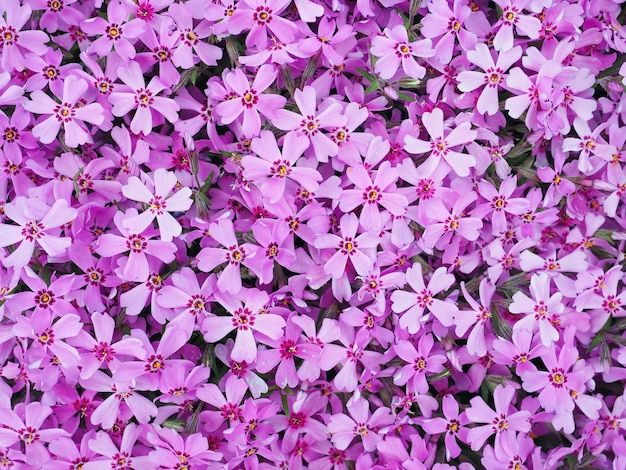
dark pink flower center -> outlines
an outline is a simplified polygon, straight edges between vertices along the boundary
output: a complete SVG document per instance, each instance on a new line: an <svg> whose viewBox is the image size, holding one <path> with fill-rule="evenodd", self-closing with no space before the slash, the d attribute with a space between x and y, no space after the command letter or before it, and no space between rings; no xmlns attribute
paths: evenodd
<svg viewBox="0 0 626 470"><path fill-rule="evenodd" d="M412 46L404 42L399 42L401 43L396 43L395 48L394 46L395 54L399 57L409 58L412 54Z"/></svg>
<svg viewBox="0 0 626 470"><path fill-rule="evenodd" d="M270 173L273 177L282 178L291 175L291 170L290 163L286 160L275 160L270 168Z"/></svg>
<svg viewBox="0 0 626 470"><path fill-rule="evenodd" d="M113 23L112 23L105 28L105 35L106 33L108 39L113 41L117 41L121 39L123 31L120 25Z"/></svg>
<svg viewBox="0 0 626 470"><path fill-rule="evenodd" d="M34 298L35 302L39 308L47 309L47 308L55 303L55 297L54 293L45 289L43 289L38 291Z"/></svg>
<svg viewBox="0 0 626 470"><path fill-rule="evenodd" d="M167 207L166 200L162 197L157 195L148 202L150 212L157 215L162 215Z"/></svg>
<svg viewBox="0 0 626 470"><path fill-rule="evenodd" d="M494 68L490 67L485 71L484 80L488 87L495 87L499 85L503 82L504 78L503 73L505 72L499 68Z"/></svg>
<svg viewBox="0 0 626 470"><path fill-rule="evenodd" d="M305 414L301 412L296 412L298 413L292 413L288 421L288 425L290 428L297 429L301 428L305 425L307 418Z"/></svg>
<svg viewBox="0 0 626 470"><path fill-rule="evenodd" d="M239 247L235 245L228 248L229 251L226 254L226 259L229 263L234 265L238 265L246 259L246 255L244 247Z"/></svg>
<svg viewBox="0 0 626 470"><path fill-rule="evenodd" d="M382 198L381 187L375 186L367 186L364 191L362 196L364 201L368 204L375 204L379 202Z"/></svg>
<svg viewBox="0 0 626 470"><path fill-rule="evenodd" d="M247 108L249 109L255 106L258 102L258 96L257 92L253 89L249 89L241 96L241 100L243 105Z"/></svg>
<svg viewBox="0 0 626 470"><path fill-rule="evenodd" d="M195 31L194 31L190 28L186 28L180 35L180 40L186 45L191 47L199 43L199 39Z"/></svg>
<svg viewBox="0 0 626 470"><path fill-rule="evenodd" d="M145 368L146 372L149 372L154 374L165 368L165 361L162 355L152 355L147 358Z"/></svg>
<svg viewBox="0 0 626 470"><path fill-rule="evenodd" d="M13 26L9 25L7 26L0 26L0 48L4 46L11 46L15 44L19 38L16 30Z"/></svg>
<svg viewBox="0 0 626 470"><path fill-rule="evenodd" d="M358 243L351 237L346 237L340 241L338 247L342 254L350 256L355 252L358 247Z"/></svg>
<svg viewBox="0 0 626 470"><path fill-rule="evenodd" d="M111 347L110 347L108 343L104 342L100 342L94 346L93 351L96 357L99 361L104 362L110 363L113 359L115 354L115 350Z"/></svg>
<svg viewBox="0 0 626 470"><path fill-rule="evenodd" d="M72 121L75 114L74 106L68 103L63 103L62 105L58 105L52 110L55 115L56 119L60 122L64 122L66 123Z"/></svg>
<svg viewBox="0 0 626 470"><path fill-rule="evenodd" d="M272 18L272 10L265 6L260 6L256 8L253 14L253 20L260 26L264 25L271 22Z"/></svg>
<svg viewBox="0 0 626 470"><path fill-rule="evenodd" d="M53 344L54 340L54 334L53 330L49 329L45 330L45 331L38 335L38 340L41 345L48 345Z"/></svg>
<svg viewBox="0 0 626 470"><path fill-rule="evenodd" d="M232 323L234 327L240 330L247 330L255 324L255 317L253 313L247 308L240 308L235 311L232 319Z"/></svg>
<svg viewBox="0 0 626 470"><path fill-rule="evenodd" d="M145 237L139 234L131 234L126 241L127 248L136 253L142 253L146 249L148 245L147 241Z"/></svg>
<svg viewBox="0 0 626 470"><path fill-rule="evenodd" d="M134 102L139 106L145 108L151 106L154 102L153 93L149 90L141 88L135 91Z"/></svg>
<svg viewBox="0 0 626 470"><path fill-rule="evenodd" d="M29 426L24 428L18 429L17 432L19 439L27 445L31 444L36 441L40 439L40 436L35 428Z"/></svg>
<svg viewBox="0 0 626 470"><path fill-rule="evenodd" d="M298 348L293 340L286 340L281 343L280 348L280 352L281 358L286 359L292 359L298 352Z"/></svg>
<svg viewBox="0 0 626 470"><path fill-rule="evenodd" d="M551 385L556 388L562 388L567 381L567 377L563 368L554 368L548 376L548 379Z"/></svg>

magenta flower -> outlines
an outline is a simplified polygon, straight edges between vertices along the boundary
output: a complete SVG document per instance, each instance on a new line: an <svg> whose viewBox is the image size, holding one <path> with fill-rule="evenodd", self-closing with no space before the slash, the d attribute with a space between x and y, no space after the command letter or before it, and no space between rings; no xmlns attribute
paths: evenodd
<svg viewBox="0 0 626 470"><path fill-rule="evenodd" d="M532 364L521 373L524 391L533 392L540 391L538 398L544 410L561 415L571 412L574 408L574 398L583 394L586 390L585 382L594 374L588 367L578 368L575 365L579 359L578 349L564 344L559 351L558 358L554 347L550 348L541 357L548 371L540 371ZM567 432L574 432L573 421L571 427Z"/></svg>
<svg viewBox="0 0 626 470"><path fill-rule="evenodd" d="M417 263L407 270L406 275L407 282L414 292L399 290L394 291L391 296L393 312L400 313L405 312L400 316L399 325L411 334L415 334L420 330L423 323L430 319L430 312L445 326L451 326L457 310L455 304L434 298L435 295L450 288L455 282L454 276L446 273L446 269L442 267L438 268L432 275L427 286L424 281L421 264Z"/></svg>
<svg viewBox="0 0 626 470"><path fill-rule="evenodd" d="M342 413L334 414L330 417L327 427L332 436L331 440L338 450L346 450L354 439L356 437L360 438L366 452L372 452L381 438L378 432L394 423L394 418L390 413L389 409L385 407L378 407L374 412L370 414L368 401L361 397L354 396L348 403L347 406L350 416Z"/></svg>
<svg viewBox="0 0 626 470"><path fill-rule="evenodd" d="M484 87L478 99L476 108L479 113L493 115L497 113L499 109L498 88L504 85L506 77L505 73L513 64L519 60L522 54L522 48L517 46L500 54L495 64L489 49L485 44L480 43L476 45L476 49L467 53L468 60L482 69L484 72L472 71L463 71L458 74L458 89L464 92L469 92L475 90L484 85Z"/></svg>
<svg viewBox="0 0 626 470"><path fill-rule="evenodd" d="M24 446L27 464L37 467L49 460L49 454L44 444L53 441L58 438L71 437L66 430L56 428L42 429L43 422L54 412L50 406L35 402L19 407L20 414L10 409L2 409L0 416L0 422L2 426L0 430L0 446L7 449L18 443Z"/></svg>
<svg viewBox="0 0 626 470"><path fill-rule="evenodd" d="M521 215L527 212L529 208L529 203L526 198L518 197L511 197L517 188L517 178L514 176L505 178L500 185L499 191L490 183L486 181L481 181L478 185L478 193L489 202L479 205L475 208L474 213L477 217L484 218L490 211L492 215L491 219L492 231L495 234L506 232L507 227L507 215Z"/></svg>
<svg viewBox="0 0 626 470"><path fill-rule="evenodd" d="M151 465L155 468L178 469L183 470L181 466L186 465L190 468L199 467L206 467L210 461L217 461L222 458L222 454L209 449L209 443L206 437L199 433L191 434L184 437L174 430L166 428L156 428L154 433L149 433L146 438L156 448L148 456Z"/></svg>
<svg viewBox="0 0 626 470"><path fill-rule="evenodd" d="M250 264L251 269L258 274L260 283L264 284L268 284L272 282L274 278L274 264L277 263L281 266L289 268L293 266L297 259L294 248L293 236L291 235L289 227L285 222L259 219L252 227L255 238L261 247L256 256L251 259Z"/></svg>
<svg viewBox="0 0 626 470"><path fill-rule="evenodd" d="M511 452L515 449L516 432L527 433L530 429L530 422L531 414L527 411L516 411L511 407L516 391L511 385L498 385L493 392L495 411L489 407L481 397L477 396L470 400L471 406L465 410L465 414L470 421L476 423L487 423L487 424L471 428L467 435L467 439L473 451L480 449L491 435L495 434L495 446L505 452Z"/></svg>
<svg viewBox="0 0 626 470"><path fill-rule="evenodd" d="M315 157L321 162L327 162L329 156L335 156L339 150L336 143L326 134L320 130L327 129L341 128L347 124L347 117L342 114L342 106L334 100L330 99L323 101L319 109L316 89L311 86L305 86L302 90L296 89L294 98L301 115L285 109L278 109L272 121L274 125L280 129L291 131L296 130L307 137L314 150Z"/></svg>
<svg viewBox="0 0 626 470"><path fill-rule="evenodd" d="M420 57L425 58L435 56L435 51L431 48L431 39L423 39L412 42L409 42L407 30L403 25L398 25L390 29L385 27L384 36L377 36L372 39L370 51L372 54L378 57L374 70L385 80L391 79L401 65L403 70L408 77L416 79L420 79L424 77L426 71L424 67L418 64L414 57Z"/></svg>
<svg viewBox="0 0 626 470"><path fill-rule="evenodd" d="M11 203L4 205L4 211L7 217L20 225L0 224L0 247L6 247L14 244L21 243L14 251L3 259L3 264L8 267L22 267L27 265L31 259L36 243L51 257L58 257L64 255L71 242L71 238L59 236L59 227L75 219L77 215L76 209L70 207L65 199L59 199L50 207L33 198L17 197Z"/></svg>
<svg viewBox="0 0 626 470"><path fill-rule="evenodd" d="M80 27L84 33L91 36L100 35L90 46L91 51L101 57L108 56L113 49L126 63L135 57L136 51L134 46L130 40L137 38L141 35L146 27L146 23L139 18L128 21L129 13L127 9L122 4L115 2L108 2L106 19L99 16L92 17L80 23Z"/></svg>
<svg viewBox="0 0 626 470"><path fill-rule="evenodd" d="M370 272L373 266L373 261L369 252L379 244L378 235L371 232L366 233L356 236L359 223L356 215L352 213L348 213L341 218L340 225L341 236L332 234L325 234L318 237L314 242L314 246L319 249L336 249L337 251L328 259L324 265L324 272L337 280L344 275L347 262L350 260L354 268L359 275L364 276Z"/></svg>
<svg viewBox="0 0 626 470"><path fill-rule="evenodd" d="M459 177L469 176L469 169L475 165L475 160L473 156L452 150L452 148L468 143L476 139L477 132L471 129L470 122L463 122L446 135L443 112L440 108L436 108L431 112L425 112L422 117L422 121L432 140L428 141L419 140L409 134L405 138L405 151L414 154L422 154L430 152L429 158L419 167L424 178L430 177L440 163L442 158L455 172Z"/></svg>
<svg viewBox="0 0 626 470"><path fill-rule="evenodd" d="M260 248L256 245L249 243L244 243L240 245L236 237L233 224L229 219L221 219L209 225L209 232L211 237L225 248L204 247L197 256L199 269L205 272L209 272L222 263L228 263L218 278L217 286L220 291L235 294L239 292L242 287L241 272L240 264L249 265L249 259L255 256Z"/></svg>
<svg viewBox="0 0 626 470"><path fill-rule="evenodd" d="M272 204L283 199L288 179L295 182L307 191L315 192L322 177L315 169L302 166L296 166L297 161L309 145L305 137L294 132L289 132L284 136L282 153L279 148L274 134L269 131L262 131L259 137L252 140L251 148L260 158L249 155L244 156L242 160L243 174L245 178L258 185L263 195Z"/></svg>
<svg viewBox="0 0 626 470"><path fill-rule="evenodd" d="M123 223L126 217L133 217L137 215L135 210L128 210L125 215L119 212L114 217L115 224L121 235L106 233L99 237L95 250L100 256L110 257L128 252L128 257L125 263L116 272L121 279L131 282L146 282L150 274L150 268L147 257L155 258L165 263L171 263L175 257L176 246L171 242L166 242L152 239L155 235L153 230L139 234L133 234L123 227Z"/></svg>
<svg viewBox="0 0 626 470"><path fill-rule="evenodd" d="M410 384L407 388L409 392L423 395L427 394L429 386L425 376L435 374L444 371L444 365L447 361L446 357L439 348L434 348L434 340L431 334L427 333L420 336L417 345L417 350L410 341L402 340L397 341L393 348L395 353L408 364L397 371L394 377L394 383L398 385Z"/></svg>
<svg viewBox="0 0 626 470"><path fill-rule="evenodd" d="M29 52L42 57L47 51L48 35L42 31L34 30L21 31L31 17L32 12L32 8L29 4L21 5L20 0L7 0L2 7L0 17L0 66L3 72L22 71L25 66L25 60L24 55Z"/></svg>
<svg viewBox="0 0 626 470"><path fill-rule="evenodd" d="M83 97L88 88L88 82L70 75L63 82L63 94L60 98L60 105L42 91L38 90L31 93L31 100L23 104L24 108L30 112L42 115L51 115L37 124L32 130L32 134L45 144L49 144L55 141L62 125L64 130L63 137L66 145L73 148L88 142L93 143L91 135L80 121L101 125L104 121L104 108L98 103L92 103L86 104Z"/></svg>
<svg viewBox="0 0 626 470"><path fill-rule="evenodd" d="M522 14L521 12L531 0L516 0L513 2L510 0L495 0L502 11L502 15L498 23L500 27L496 33L493 40L494 48L498 51L506 52L511 50L514 45L514 27L518 34L534 39L538 38L541 27L541 22L534 16Z"/></svg>
<svg viewBox="0 0 626 470"><path fill-rule="evenodd" d="M237 35L245 30L249 30L246 35L246 47L250 48L265 49L267 45L268 35L274 36L284 43L291 43L295 38L297 31L295 24L280 15L291 2L288 0L245 0L238 5L228 22L228 31L233 34Z"/></svg>
<svg viewBox="0 0 626 470"><path fill-rule="evenodd" d="M284 320L279 315L268 313L264 310L269 298L265 292L254 289L247 289L241 292L241 298L234 298L228 295L216 293L216 297L232 316L209 316L203 321L202 328L205 340L210 343L217 342L233 330L237 330L234 348L231 352L231 359L238 362L253 363L257 357L257 348L254 333L256 332L275 340L279 339L283 334L282 330L286 325Z"/></svg>
<svg viewBox="0 0 626 470"><path fill-rule="evenodd" d="M554 342L559 340L559 331L554 327L555 321L564 310L564 307L561 301L563 296L560 292L556 292L550 296L551 284L549 276L544 273L539 274L535 274L531 277L530 292L533 297L532 299L522 292L516 292L513 296L513 302L509 307L509 311L514 314L521 313L526 314L523 318L517 321L516 325L521 328L525 328L534 333L539 331L542 343L547 347L552 346Z"/></svg>
<svg viewBox="0 0 626 470"><path fill-rule="evenodd" d="M151 225L155 218L158 222L161 241L170 242L174 237L178 237L182 232L181 224L169 212L187 211L193 202L191 198L192 190L186 187L178 188L174 194L170 194L178 182L175 174L162 168L158 168L154 173L154 181L148 183L155 188L151 191L138 177L130 177L127 184L122 188L122 192L127 198L147 204L147 210L135 216L124 218L123 225L132 234L141 234Z"/></svg>
<svg viewBox="0 0 626 470"><path fill-rule="evenodd" d="M464 412L459 413L459 405L455 398L451 395L447 394L442 398L442 410L445 418L440 417L422 420L421 426L425 432L431 435L445 433L444 442L445 440L446 458L448 460L458 457L461 453L461 449L456 440L466 443L468 431L467 425L470 421Z"/></svg>
<svg viewBox="0 0 626 470"><path fill-rule="evenodd" d="M398 177L397 169L391 167L390 162L383 162L376 171L374 181L364 166L360 165L349 167L346 171L348 178L354 185L355 189L347 189L342 192L339 202L340 209L346 213L351 212L358 206L362 205L361 213L359 218L361 226L366 230L376 232L382 229L382 219L379 206L385 207L394 217L404 216L409 202L404 195L396 193L397 188L395 183Z"/></svg>
<svg viewBox="0 0 626 470"><path fill-rule="evenodd" d="M207 65L217 65L217 61L222 57L222 49L209 43L205 38L211 34L213 25L205 20L201 22L194 29L192 15L189 9L185 4L174 3L169 6L168 12L174 21L177 28L173 34L179 37L178 44L173 51L172 56L172 60L175 66L185 69L189 69L193 67L195 63L199 61Z"/></svg>
<svg viewBox="0 0 626 470"><path fill-rule="evenodd" d="M175 122L178 118L179 107L173 99L155 96L167 87L156 77L152 78L146 87L142 71L137 62L131 61L127 67L119 69L118 74L120 78L127 86L130 91L115 91L109 95L109 102L113 105L112 111L115 116L126 116L131 110L136 109L130 125L131 131L136 134L142 133L145 137L152 131L154 124L153 116L162 116L170 122Z"/></svg>
<svg viewBox="0 0 626 470"><path fill-rule="evenodd" d="M89 379L96 371L104 366L114 372L122 363L120 357L129 356L144 360L146 353L142 343L138 338L125 337L114 343L113 339L115 320L105 313L93 313L91 316L94 332L93 336L84 331L79 332L75 340L70 340L70 343L87 351L81 354L80 368L81 366L80 379Z"/></svg>
<svg viewBox="0 0 626 470"><path fill-rule="evenodd" d="M225 80L235 93L234 97L218 104L215 108L215 112L221 119L221 124L230 124L243 114L242 130L245 135L252 137L258 135L261 128L261 120L259 113L270 119L274 116L276 111L284 106L286 100L283 96L266 93L262 93L274 83L277 73L273 66L266 64L260 67L251 86L243 71L238 68L231 71L227 74Z"/></svg>

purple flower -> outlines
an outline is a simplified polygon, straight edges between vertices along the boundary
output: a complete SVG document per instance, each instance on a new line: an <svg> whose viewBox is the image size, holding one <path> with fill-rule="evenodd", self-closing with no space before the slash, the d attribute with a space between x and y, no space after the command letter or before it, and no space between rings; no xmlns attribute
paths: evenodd
<svg viewBox="0 0 626 470"><path fill-rule="evenodd" d="M221 119L221 124L230 124L243 114L242 130L244 134L251 137L258 135L261 128L261 120L259 113L270 119L274 116L275 112L284 106L286 100L283 96L267 93L262 93L274 83L277 73L273 66L266 64L260 67L251 86L242 69L234 69L227 74L225 80L234 92L234 97L218 104L215 108L215 112Z"/></svg>
<svg viewBox="0 0 626 470"><path fill-rule="evenodd" d="M456 313L458 309L455 304L434 298L435 295L450 288L455 281L454 276L446 273L446 269L442 267L438 268L432 275L427 286L424 281L421 264L417 263L406 271L407 282L414 292L399 290L394 291L391 296L392 310L397 313L405 312L400 316L399 325L411 334L417 333L421 328L423 323L430 319L431 311L444 326L451 326Z"/></svg>
<svg viewBox="0 0 626 470"><path fill-rule="evenodd" d="M18 443L24 446L27 464L37 467L43 464L50 458L44 443L48 443L58 438L70 437L69 433L63 429L49 428L42 428L45 421L53 412L51 406L35 402L19 407L20 414L10 409L2 409L0 416L0 423L2 427L0 431L0 446L6 449Z"/></svg>
<svg viewBox="0 0 626 470"><path fill-rule="evenodd" d="M23 104L24 108L30 112L42 115L51 115L37 124L32 130L33 136L37 137L43 144L50 144L56 139L62 125L64 132L63 137L66 145L73 148L88 142L93 143L91 135L79 121L84 121L98 125L104 123L104 109L99 103L92 103L86 104L83 97L88 87L88 82L70 75L63 82L63 93L60 99L61 103L56 102L42 91L38 90L31 93L31 100Z"/></svg>
<svg viewBox="0 0 626 470"><path fill-rule="evenodd" d="M461 453L461 449L456 440L466 443L468 431L467 425L470 421L464 412L459 413L459 404L453 396L448 394L443 397L442 402L442 410L445 418L440 417L422 420L421 426L425 432L431 435L445 433L445 439L446 459L457 458Z"/></svg>
<svg viewBox="0 0 626 470"><path fill-rule="evenodd" d="M31 17L32 9L29 4L21 5L19 0L7 0L0 11L0 53L0 65L3 72L22 71L25 66L25 61L24 56L27 51L37 55L42 56L47 52L48 35L42 31L32 30L21 31Z"/></svg>
<svg viewBox="0 0 626 470"><path fill-rule="evenodd" d="M377 36L373 38L370 50L372 54L378 57L374 70L384 79L391 79L395 74L398 68L402 65L403 70L408 77L416 79L420 79L424 77L426 69L417 63L414 57L421 57L425 58L435 56L435 51L431 48L431 39L425 39L409 42L407 30L403 25L399 25L390 29L385 27L384 36Z"/></svg>
<svg viewBox="0 0 626 470"><path fill-rule="evenodd" d="M146 87L142 71L137 62L131 61L127 67L119 69L118 74L120 78L127 86L126 91L115 91L109 95L109 102L113 105L112 111L115 116L126 116L131 110L137 109L130 124L130 130L136 134L142 133L146 137L152 130L154 125L153 116L162 116L170 122L175 122L178 118L179 105L172 99L156 95L167 87L156 77L152 78Z"/></svg>
<svg viewBox="0 0 626 470"><path fill-rule="evenodd" d="M470 168L476 164L473 156L452 150L452 148L473 141L477 136L477 132L472 130L470 122L463 122L446 135L444 124L444 117L443 112L440 108L436 108L431 112L425 112L422 117L422 121L432 140L428 141L419 140L409 134L405 138L405 150L410 153L419 154L430 152L429 158L418 168L423 172L423 177L428 177L432 175L442 159L453 169L458 176L468 176Z"/></svg>
<svg viewBox="0 0 626 470"><path fill-rule="evenodd" d="M485 425L474 427L469 430L467 437L468 442L473 450L479 450L491 435L495 434L495 446L505 452L512 452L515 447L516 432L527 433L530 429L530 411L515 411L512 405L516 390L510 385L498 385L493 392L495 411L489 407L481 397L476 396L470 400L471 406L465 410L466 418L475 423L486 423Z"/></svg>
<svg viewBox="0 0 626 470"><path fill-rule="evenodd" d="M505 84L505 73L514 63L518 61L522 54L522 48L517 46L500 54L495 64L488 47L485 44L479 43L474 51L469 51L467 54L468 60L483 69L483 72L473 71L463 71L458 74L458 89L464 92L470 92L484 85L484 87L478 99L476 108L479 113L493 115L497 113L499 109L498 88Z"/></svg>
<svg viewBox="0 0 626 470"><path fill-rule="evenodd" d="M393 347L394 351L407 364L395 373L394 382L398 385L404 385L410 382L407 388L410 392L423 395L427 394L429 386L425 376L428 374L436 374L444 370L444 365L447 361L447 357L436 348L433 352L434 340L431 334L425 333L418 339L417 349L410 341L402 340L397 341Z"/></svg>

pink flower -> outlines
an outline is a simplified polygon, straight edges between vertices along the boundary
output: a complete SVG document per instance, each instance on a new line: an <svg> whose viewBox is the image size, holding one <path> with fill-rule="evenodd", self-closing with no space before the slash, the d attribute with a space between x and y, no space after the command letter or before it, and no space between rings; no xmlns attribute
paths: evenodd
<svg viewBox="0 0 626 470"><path fill-rule="evenodd" d="M179 37L179 41L172 55L172 59L175 66L185 69L191 69L198 60L204 64L212 66L217 65L217 61L222 57L222 49L209 43L205 38L211 34L212 30L212 24L206 21L201 21L194 29L192 16L189 8L185 4L173 3L168 10L169 15L173 18L177 28L173 34Z"/></svg>
<svg viewBox="0 0 626 470"><path fill-rule="evenodd" d="M98 125L102 124L104 120L104 108L98 103L85 104L83 97L88 88L88 82L70 75L63 82L63 93L60 105L39 89L31 93L31 100L23 104L24 108L33 113L44 115L51 115L37 124L32 130L33 136L38 137L43 144L50 144L56 139L60 129L63 125L64 133L63 137L66 144L73 148L88 142L93 142L91 135L79 121L84 121Z"/></svg>
<svg viewBox="0 0 626 470"><path fill-rule="evenodd" d="M209 316L203 321L202 328L205 340L210 343L217 342L233 330L237 331L234 348L231 353L231 359L238 362L253 363L257 357L257 349L254 332L260 333L272 339L276 340L282 336L282 330L286 325L284 320L278 315L265 312L264 308L269 299L266 293L255 289L246 289L241 294L240 298L233 298L233 296L216 293L216 297L232 316Z"/></svg>
<svg viewBox="0 0 626 470"><path fill-rule="evenodd" d="M347 449L356 436L360 438L366 452L371 452L376 449L376 445L380 439L378 432L394 423L394 418L390 413L388 407L378 407L374 412L370 414L368 401L361 397L354 396L349 401L347 405L350 416L342 413L332 415L329 420L328 425L328 429L332 435L331 439L336 448L340 450Z"/></svg>
<svg viewBox="0 0 626 470"><path fill-rule="evenodd" d="M454 276L446 273L446 269L442 266L434 272L427 286L424 282L421 264L417 263L406 271L406 280L414 292L399 290L394 291L391 296L392 310L397 313L404 312L399 321L399 325L411 334L415 334L420 330L423 323L430 319L431 311L444 326L451 326L455 315L458 310L454 303L448 302L434 298L435 295L450 288L455 281Z"/></svg>
<svg viewBox="0 0 626 470"><path fill-rule="evenodd" d="M505 73L513 64L519 60L522 54L522 48L517 46L500 54L495 64L489 49L486 44L478 43L474 51L469 51L467 54L468 60L483 69L483 72L473 71L463 71L458 74L458 89L464 92L470 92L484 85L484 87L478 99L476 108L479 113L484 114L492 115L496 114L499 110L498 88L505 84Z"/></svg>
<svg viewBox="0 0 626 470"><path fill-rule="evenodd" d="M307 137L313 148L315 157L321 162L327 162L329 156L335 156L339 150L337 144L326 134L321 129L330 129L344 127L347 122L347 117L343 115L341 105L333 99L327 99L321 102L318 109L317 90L311 86L305 86L302 90L296 89L294 98L301 115L285 109L278 109L272 122L279 129L291 131L296 130Z"/></svg>
<svg viewBox="0 0 626 470"><path fill-rule="evenodd" d="M245 30L250 30L246 35L246 45L248 48L255 47L259 49L264 49L267 44L268 34L277 37L282 43L291 43L295 38L297 29L294 23L284 18L280 15L290 2L289 0L245 0L240 3L228 21L228 31L236 35Z"/></svg>
<svg viewBox="0 0 626 470"><path fill-rule="evenodd" d="M431 39L425 39L409 42L407 30L403 25L398 25L390 29L385 27L384 36L376 36L372 40L370 52L378 57L374 70L385 80L391 79L395 74L401 64L406 76L416 79L420 79L424 77L426 71L424 67L418 64L414 57L434 57L435 51L431 48Z"/></svg>
<svg viewBox="0 0 626 470"><path fill-rule="evenodd" d="M120 78L127 86L130 91L115 91L109 95L109 102L113 105L112 111L115 116L125 116L133 109L137 109L130 124L131 131L136 134L142 133L145 137L153 130L153 115L162 116L170 122L175 122L178 118L179 107L173 99L155 96L167 87L156 77L152 78L146 87L141 68L137 62L131 61L127 67L119 69L118 74Z"/></svg>
<svg viewBox="0 0 626 470"><path fill-rule="evenodd" d="M137 177L130 177L127 184L122 188L122 192L127 198L145 203L148 207L147 210L135 216L124 218L123 225L132 234L140 234L151 225L155 217L158 222L161 240L169 243L174 237L178 237L182 232L182 228L179 222L169 212L187 211L193 202L191 198L192 190L186 187L177 189L174 194L170 194L178 182L175 174L159 167L154 173L154 182L149 182L154 188L153 192Z"/></svg>
<svg viewBox="0 0 626 470"><path fill-rule="evenodd" d="M530 411L512 411L512 404L516 391L511 385L498 385L493 392L495 411L490 408L481 397L476 396L469 401L471 405L465 412L468 419L475 423L486 423L485 425L474 427L469 430L467 437L468 442L473 450L479 450L491 435L495 434L495 446L505 452L510 452L514 450L515 446L516 432L527 433L530 429Z"/></svg>
<svg viewBox="0 0 626 470"><path fill-rule="evenodd" d="M49 460L49 454L44 443L49 443L57 438L70 437L69 433L62 429L51 428L47 429L42 429L43 422L54 412L50 406L36 402L20 406L20 415L10 409L2 409L0 416L0 447L7 449L18 443L25 447L26 463L37 468Z"/></svg>
<svg viewBox="0 0 626 470"><path fill-rule="evenodd" d="M529 2L529 0L516 0L513 2L510 0L495 0L502 11L502 15L498 23L500 26L493 40L494 48L498 51L506 52L513 48L514 44L514 35L513 28L517 30L518 35L526 36L532 39L538 38L541 27L541 23L537 17L522 14L521 12Z"/></svg>
<svg viewBox="0 0 626 470"><path fill-rule="evenodd" d="M284 106L287 99L281 96L262 92L271 86L276 79L277 73L272 65L266 64L260 67L251 86L243 72L238 68L231 71L227 74L225 80L235 93L235 97L219 103L215 108L215 112L221 119L222 124L230 124L243 114L242 130L245 135L252 137L258 135L261 128L261 120L259 113L270 119L274 116L275 112Z"/></svg>
<svg viewBox="0 0 626 470"><path fill-rule="evenodd" d="M459 405L456 399L452 395L446 394L442 400L442 409L445 418L438 417L424 420L421 425L425 432L431 435L445 433L445 439L446 459L457 458L461 453L461 449L456 440L463 442L467 442L467 436L469 429L465 426L471 422L464 412L459 413Z"/></svg>
<svg viewBox="0 0 626 470"><path fill-rule="evenodd" d="M270 203L275 203L283 199L288 179L298 184L306 190L312 192L316 191L318 187L318 182L322 180L322 176L313 168L294 165L309 145L305 137L294 132L287 133L284 138L282 154L277 144L274 134L269 131L262 131L260 137L253 139L251 145L251 150L262 158L258 158L248 155L242 158L243 176L259 186L263 195L267 198Z"/></svg>
<svg viewBox="0 0 626 470"><path fill-rule="evenodd" d="M11 203L4 205L4 211L7 217L20 225L0 224L0 247L5 247L21 242L17 248L9 255L3 259L3 264L8 267L22 267L28 264L33 254L36 242L51 257L59 257L65 254L67 249L71 243L71 238L59 236L60 231L59 227L75 219L77 215L76 209L70 207L65 199L58 199L52 206L48 206L35 199L28 199L24 197L17 197Z"/></svg>
<svg viewBox="0 0 626 470"><path fill-rule="evenodd" d="M2 52L0 55L0 66L3 72L22 71L25 65L24 56L27 51L35 54L39 56L43 56L47 50L48 35L42 31L34 30L21 31L31 17L32 9L29 4L21 5L19 0L6 0L3 5L0 16L0 49Z"/></svg>
<svg viewBox="0 0 626 470"><path fill-rule="evenodd" d="M410 341L402 340L397 341L393 348L395 353L407 364L397 371L394 377L394 383L398 385L404 385L409 383L407 390L413 393L424 395L428 393L429 384L426 379L426 375L436 374L443 371L447 359L442 350L436 347L434 348L435 343L432 335L428 333L424 333L418 340L417 349Z"/></svg>
<svg viewBox="0 0 626 470"><path fill-rule="evenodd" d="M242 286L240 264L249 265L249 259L255 256L260 248L256 245L249 243L244 243L240 245L236 237L232 221L228 219L221 219L209 225L209 230L211 237L225 248L204 247L197 256L199 269L205 272L209 272L222 263L228 263L218 278L217 286L220 291L235 294L241 290Z"/></svg>
<svg viewBox="0 0 626 470"><path fill-rule="evenodd" d="M373 266L373 262L369 252L378 245L379 240L376 234L369 232L356 236L359 223L356 215L352 213L347 213L341 219L340 224L341 236L330 234L321 235L314 241L314 246L319 249L336 249L337 251L328 259L324 265L324 272L336 279L340 278L344 275L347 262L349 259L358 274L364 276L368 274Z"/></svg>
<svg viewBox="0 0 626 470"><path fill-rule="evenodd" d="M360 216L360 224L365 230L376 232L382 229L382 219L379 206L385 207L393 216L399 217L405 214L408 204L406 197L397 193L396 181L399 172L386 161L378 167L373 181L365 167L359 164L353 167L349 167L346 172L349 180L354 184L355 189L347 189L342 192L339 202L340 209L345 212L351 212L358 206L362 205Z"/></svg>
<svg viewBox="0 0 626 470"><path fill-rule="evenodd" d="M444 117L443 112L440 108L436 108L431 112L425 112L422 117L422 121L431 138L431 141L422 141L408 134L405 138L405 151L414 154L422 154L430 152L429 158L419 167L424 178L430 177L440 163L442 158L455 172L459 177L469 176L469 169L475 165L475 160L473 156L452 150L452 148L476 140L477 132L472 130L470 122L463 122L446 135L444 124Z"/></svg>
<svg viewBox="0 0 626 470"><path fill-rule="evenodd" d="M80 24L82 31L88 35L100 35L90 46L91 51L101 57L108 56L113 48L118 55L126 62L135 57L136 51L134 46L130 40L139 37L143 32L147 24L138 17L128 22L129 12L122 4L115 2L108 2L106 19L99 16L92 17L84 21Z"/></svg>

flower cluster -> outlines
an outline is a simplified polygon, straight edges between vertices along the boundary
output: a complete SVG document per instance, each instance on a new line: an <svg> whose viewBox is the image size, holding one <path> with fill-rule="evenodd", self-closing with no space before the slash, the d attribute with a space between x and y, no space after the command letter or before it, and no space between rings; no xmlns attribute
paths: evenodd
<svg viewBox="0 0 626 470"><path fill-rule="evenodd" d="M28 469L162 468L296 469L626 469L626 263L626 36L621 0L5 0L0 4L0 358L0 468Z"/></svg>

